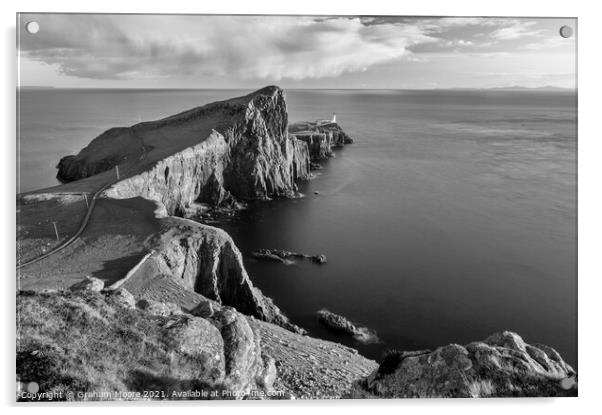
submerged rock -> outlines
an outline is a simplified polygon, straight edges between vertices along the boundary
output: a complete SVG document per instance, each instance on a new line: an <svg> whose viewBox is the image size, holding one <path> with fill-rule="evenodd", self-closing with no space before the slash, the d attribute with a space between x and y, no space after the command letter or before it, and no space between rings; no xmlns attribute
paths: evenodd
<svg viewBox="0 0 602 415"><path fill-rule="evenodd" d="M361 397L363 392L375 397L390 398L476 397L533 396L577 396L576 373L560 356L557 351L548 346L527 344L517 333L505 331L491 336L481 342L475 342L464 346L453 344L441 347L433 351L401 352L390 352L375 372L357 384L356 397Z"/></svg>
<svg viewBox="0 0 602 415"><path fill-rule="evenodd" d="M279 262L289 264L291 258L305 258L309 259L313 262L317 263L322 264L327 262L327 258L325 254L312 255L291 251L284 250L280 249L259 249L251 253L251 256L256 259L265 260L275 262Z"/></svg>
<svg viewBox="0 0 602 415"><path fill-rule="evenodd" d="M324 325L334 331L335 331L353 336L358 341L364 343L377 343L379 340L375 332L367 328L358 326L343 316L336 314L324 309L317 311L318 320Z"/></svg>
<svg viewBox="0 0 602 415"><path fill-rule="evenodd" d="M357 331L357 327L350 321L346 318L340 315L331 312L324 309L317 312L317 314L319 321L328 327L336 331L339 331L347 334L354 335Z"/></svg>
<svg viewBox="0 0 602 415"><path fill-rule="evenodd" d="M318 254L320 255L315 255L310 257L311 260L316 263L323 264L327 262L327 257L323 254Z"/></svg>

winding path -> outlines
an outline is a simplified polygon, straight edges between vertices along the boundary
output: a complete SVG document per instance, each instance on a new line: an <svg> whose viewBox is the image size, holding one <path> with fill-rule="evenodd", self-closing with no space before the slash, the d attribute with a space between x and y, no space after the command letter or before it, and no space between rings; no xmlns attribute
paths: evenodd
<svg viewBox="0 0 602 415"><path fill-rule="evenodd" d="M94 193L84 218L77 232L68 239L50 251L38 257L23 263L18 264L16 267L17 270L42 260L66 248L78 239L78 238L84 231L89 222L96 204L96 201L101 194L105 190L110 186L121 180L117 178L116 179L107 183ZM131 127L130 129L131 134L140 142L141 150L141 154L138 161L142 161L147 155L147 149L142 140ZM124 177L137 165L135 163L125 172Z"/></svg>

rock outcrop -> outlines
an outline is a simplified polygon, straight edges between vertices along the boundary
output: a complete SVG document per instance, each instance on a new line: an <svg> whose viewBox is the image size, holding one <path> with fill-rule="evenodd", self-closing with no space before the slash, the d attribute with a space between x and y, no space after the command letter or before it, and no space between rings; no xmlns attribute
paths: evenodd
<svg viewBox="0 0 602 415"><path fill-rule="evenodd" d="M309 152L312 162L323 160L334 156L333 149L344 145L353 143L353 141L343 130L337 123L301 122L290 125L288 130L290 135L308 144Z"/></svg>
<svg viewBox="0 0 602 415"><path fill-rule="evenodd" d="M260 344L260 336L250 326L245 317L237 313L234 308L225 307L212 315L210 320L219 329L225 345L225 369L228 387L234 390L240 390L247 394L256 385L271 387L275 379L276 370L273 358L262 355Z"/></svg>
<svg viewBox="0 0 602 415"><path fill-rule="evenodd" d="M186 312L168 315L156 315L148 309L124 307L114 298L126 293L123 288L112 291L59 291L40 293L22 291L17 293L17 376L18 390L25 390L28 383L34 381L39 384L39 392L51 394L57 400L237 399L244 398L336 398L347 392L355 381L367 375L377 367L376 363L361 356L354 350L338 344L300 335L271 324L241 314L234 309L202 298L194 315ZM153 395L144 395L145 391L161 391ZM17 400L28 400L27 395L18 395ZM139 305L144 299L136 298Z"/></svg>
<svg viewBox="0 0 602 415"><path fill-rule="evenodd" d="M355 324L345 317L331 312L327 310L323 309L317 312L317 317L320 322L331 330L346 334L353 336L356 340L362 343L377 343L379 340L375 332L365 327L361 327Z"/></svg>
<svg viewBox="0 0 602 415"><path fill-rule="evenodd" d="M495 333L484 341L471 343L465 346L451 344L432 351L396 352L389 353L376 371L364 380L360 381L352 397L406 398L454 397L569 396L577 396L576 373L561 357L558 352L548 346L527 344L518 334L510 332Z"/></svg>
<svg viewBox="0 0 602 415"><path fill-rule="evenodd" d="M320 161L334 156L333 147L332 134L326 133L321 133L309 131L302 131L292 134L294 137L304 142L308 145L309 153L312 161Z"/></svg>
<svg viewBox="0 0 602 415"><path fill-rule="evenodd" d="M296 252L279 249L259 249L251 253L251 256L256 259L264 260L274 262L279 262L287 264L291 262L289 258L302 258L309 259L313 262L320 264L323 264L327 262L327 258L325 254L320 254L312 255Z"/></svg>
<svg viewBox="0 0 602 415"><path fill-rule="evenodd" d="M184 287L220 304L234 307L240 312L300 333L305 331L291 323L270 298L264 296L260 290L253 285L244 267L242 255L229 235L223 230L186 219L172 217L164 219L162 229L152 246L152 251L127 279L138 279L142 283L153 280L153 275L166 275L175 280Z"/></svg>
<svg viewBox="0 0 602 415"><path fill-rule="evenodd" d="M288 118L284 93L279 87L269 86L246 96L205 105L158 121L140 123L128 128L114 128L99 136L77 155L64 157L59 163L58 177L63 181L79 180L120 166L121 179L112 184L104 193L107 197L128 198L139 196L155 201L164 206L166 214L181 214L195 202L206 203L213 206L232 205L235 199L245 200L266 199L273 197L289 197L297 194L296 180L309 178L309 154L307 145L287 133Z"/></svg>
<svg viewBox="0 0 602 415"><path fill-rule="evenodd" d="M109 301L121 307L132 309L136 308L136 301L134 296L130 292L122 288L121 288L111 291L111 295L109 297Z"/></svg>
<svg viewBox="0 0 602 415"><path fill-rule="evenodd" d="M17 377L19 382L39 382L40 392L53 393L57 400L172 399L241 399L256 391L271 392L275 379L274 359L262 353L259 334L251 327L244 316L231 309L222 309L211 320L186 314L164 315L158 316L145 310L120 307L109 300L111 295L88 290L75 292L58 292L49 294L19 293L17 299L19 338L17 349ZM200 396L189 396L185 393L194 390L201 392ZM161 391L157 395L145 396L143 391ZM111 393L128 393L120 396Z"/></svg>

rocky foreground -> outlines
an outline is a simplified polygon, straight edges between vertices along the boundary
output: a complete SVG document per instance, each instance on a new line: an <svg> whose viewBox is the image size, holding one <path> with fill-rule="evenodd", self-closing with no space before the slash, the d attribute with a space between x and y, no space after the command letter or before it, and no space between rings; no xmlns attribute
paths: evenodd
<svg viewBox="0 0 602 415"><path fill-rule="evenodd" d="M76 155L64 157L57 168L64 185L18 197L18 262L53 239L39 230L48 228L38 218L59 216L61 229L78 229L85 212L81 194L97 195L96 206L78 239L52 256L19 269L17 375L19 382L40 382L40 389L74 400L101 399L359 398L576 395L576 374L551 347L526 344L514 333L502 333L466 346L450 345L433 351L391 352L380 365L346 346L313 338L292 322L252 282L245 269L243 257L230 236L222 230L183 218L200 210L235 209L246 201L298 196L297 181L307 179L319 161L332 156L334 148L353 142L337 123L303 123L288 125L285 96L279 87L266 87L249 95L196 108L164 119L106 131ZM294 252L265 249L264 259L281 260ZM164 391L159 395L139 396L147 391Z"/></svg>
<svg viewBox="0 0 602 415"><path fill-rule="evenodd" d="M451 344L432 351L390 352L383 361L378 370L356 384L351 395L357 397L389 398L476 397L510 397L577 396L577 380L575 371L565 363L557 351L548 346L539 344L529 345L516 333L506 331L500 333L496 333L484 340L471 343L465 346Z"/></svg>

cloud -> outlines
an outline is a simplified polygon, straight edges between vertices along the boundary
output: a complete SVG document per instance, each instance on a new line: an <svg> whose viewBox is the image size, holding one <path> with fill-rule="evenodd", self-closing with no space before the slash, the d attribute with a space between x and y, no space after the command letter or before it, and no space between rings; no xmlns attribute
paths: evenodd
<svg viewBox="0 0 602 415"><path fill-rule="evenodd" d="M469 40L457 39L453 39L455 40L449 40L445 41L445 45L448 46L452 47L456 47L471 46L475 43Z"/></svg>
<svg viewBox="0 0 602 415"><path fill-rule="evenodd" d="M560 36L551 37L545 38L537 42L527 43L521 48L525 50L540 51L544 51L549 49L570 48L575 48L575 38L571 38L565 39Z"/></svg>
<svg viewBox="0 0 602 415"><path fill-rule="evenodd" d="M62 74L81 78L104 79L152 79L194 77L236 76L245 79L279 80L284 79L296 80L337 76L347 72L363 71L372 66L410 56L407 49L414 45L438 41L419 25L394 21L377 24L366 24L359 18L320 18L289 16L232 16L86 15L51 14L47 15L26 16L39 22L41 29L37 36L21 32L21 53L27 58L55 66Z"/></svg>
<svg viewBox="0 0 602 415"><path fill-rule="evenodd" d="M541 30L537 30L532 27L536 25L536 21L522 21L514 20L516 21L511 21L509 26L500 28L496 30L491 33L491 37L497 40L512 40L520 38L527 37L537 36L543 32Z"/></svg>

